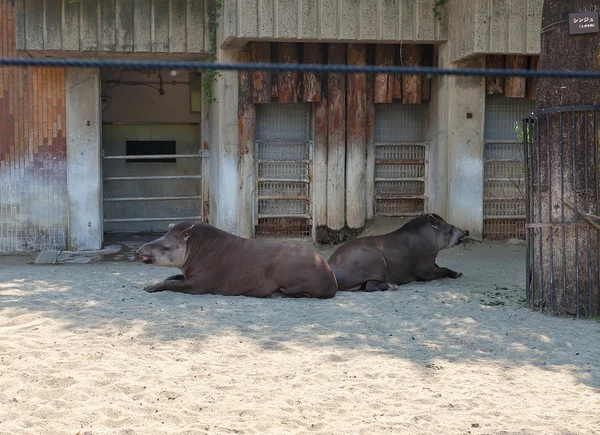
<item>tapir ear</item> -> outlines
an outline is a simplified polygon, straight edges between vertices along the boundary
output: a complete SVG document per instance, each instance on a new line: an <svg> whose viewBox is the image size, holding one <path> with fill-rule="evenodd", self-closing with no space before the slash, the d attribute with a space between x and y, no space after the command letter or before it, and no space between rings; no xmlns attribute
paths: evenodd
<svg viewBox="0 0 600 435"><path fill-rule="evenodd" d="M437 229L439 224L439 221L431 214L430 213L427 217L427 221L430 226L435 229Z"/></svg>
<svg viewBox="0 0 600 435"><path fill-rule="evenodd" d="M191 236L191 232L194 227L195 224L192 224L192 225L185 229L180 232L180 236L186 241Z"/></svg>
<svg viewBox="0 0 600 435"><path fill-rule="evenodd" d="M174 224L175 223L170 223L168 227L169 229L173 228Z"/></svg>

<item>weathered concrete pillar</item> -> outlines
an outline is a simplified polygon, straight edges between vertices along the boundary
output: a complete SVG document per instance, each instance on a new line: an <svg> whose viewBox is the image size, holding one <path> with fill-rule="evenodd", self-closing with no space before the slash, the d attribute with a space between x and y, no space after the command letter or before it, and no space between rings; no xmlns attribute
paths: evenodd
<svg viewBox="0 0 600 435"><path fill-rule="evenodd" d="M427 201L427 211L438 214L443 217L448 217L448 116L449 108L448 104L449 88L449 76L437 76L432 79L432 86L431 99L429 104L428 145ZM448 67L447 58L448 44L443 44L439 49L437 58L439 67Z"/></svg>
<svg viewBox="0 0 600 435"><path fill-rule="evenodd" d="M69 219L68 242L69 250L94 250L101 249L103 238L102 191L101 141L101 121L100 76L98 68L67 68L66 73L66 96L67 100L66 113L67 145L67 184L69 203Z"/></svg>
<svg viewBox="0 0 600 435"><path fill-rule="evenodd" d="M238 71L221 71L222 76L213 85L213 97L217 100L214 104L204 103L204 109L209 111L210 119L208 123L210 128L209 138L210 180L210 223L224 230L234 234L237 232L238 174ZM237 51L219 49L217 55L218 63L232 63L237 62ZM247 215L239 218L248 219Z"/></svg>
<svg viewBox="0 0 600 435"><path fill-rule="evenodd" d="M459 77L455 76L449 78L448 110L448 184L449 188L448 209L448 222L470 231L472 237L481 239L483 223L483 171L485 92L485 77ZM484 68L484 57L479 57L455 65L465 68Z"/></svg>

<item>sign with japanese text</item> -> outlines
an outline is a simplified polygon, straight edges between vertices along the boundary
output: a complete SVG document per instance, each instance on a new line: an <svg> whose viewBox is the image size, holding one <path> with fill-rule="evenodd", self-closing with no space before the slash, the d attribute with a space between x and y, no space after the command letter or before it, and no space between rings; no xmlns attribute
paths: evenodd
<svg viewBox="0 0 600 435"><path fill-rule="evenodd" d="M598 19L599 15L597 11L592 12L587 12L573 13L569 14L569 34L574 34L595 33L599 32Z"/></svg>

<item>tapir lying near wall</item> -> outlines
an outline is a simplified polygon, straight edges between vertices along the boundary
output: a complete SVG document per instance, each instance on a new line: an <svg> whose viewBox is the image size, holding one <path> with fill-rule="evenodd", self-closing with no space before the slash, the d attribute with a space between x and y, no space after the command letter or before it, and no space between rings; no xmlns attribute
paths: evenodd
<svg viewBox="0 0 600 435"><path fill-rule="evenodd" d="M400 285L415 281L427 281L444 277L457 278L463 275L447 268L440 267L434 262L440 250L460 244L468 232L447 223L438 214L428 214L416 218L408 222L396 231L383 235L358 238L343 245L334 252L328 262L337 277L339 290L355 291L360 290L372 291L396 289Z"/></svg>
<svg viewBox="0 0 600 435"><path fill-rule="evenodd" d="M215 294L236 296L240 295L258 297L302 297L333 298L337 290L336 278L325 260L311 249L299 244L270 240L256 240L242 238L228 233L206 223L183 222L170 225L168 232L157 240L144 244L136 253L144 263L160 266L179 268L183 274L171 276L162 282L145 287L146 292L172 291L194 294Z"/></svg>

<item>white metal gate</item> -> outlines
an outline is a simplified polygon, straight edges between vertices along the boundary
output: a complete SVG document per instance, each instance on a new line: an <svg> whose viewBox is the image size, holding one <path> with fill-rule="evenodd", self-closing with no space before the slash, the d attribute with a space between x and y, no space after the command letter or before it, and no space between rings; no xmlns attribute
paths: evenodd
<svg viewBox="0 0 600 435"><path fill-rule="evenodd" d="M486 97L485 128L484 169L484 192L483 205L484 209L483 236L488 238L497 239L520 238L524 237L525 209L525 181L523 147L522 139L519 135L522 117L530 113L534 107L534 102L524 98L507 98L501 95Z"/></svg>
<svg viewBox="0 0 600 435"><path fill-rule="evenodd" d="M312 209L312 174L313 144L311 137L310 104L263 104L257 106L257 122L255 160L256 167L254 207L254 237L312 237L313 226Z"/></svg>
<svg viewBox="0 0 600 435"><path fill-rule="evenodd" d="M202 159L206 156L200 146L200 128L198 124L104 124L103 129L103 170L104 232L167 232L169 223L185 220L202 220ZM147 154L155 144L166 145L160 153ZM134 143L138 148L129 147Z"/></svg>
<svg viewBox="0 0 600 435"><path fill-rule="evenodd" d="M425 140L427 113L427 105L379 104L376 108L375 139L375 185L374 212L375 216L399 216L403 217L416 216L426 211L427 207L427 161L428 145Z"/></svg>

